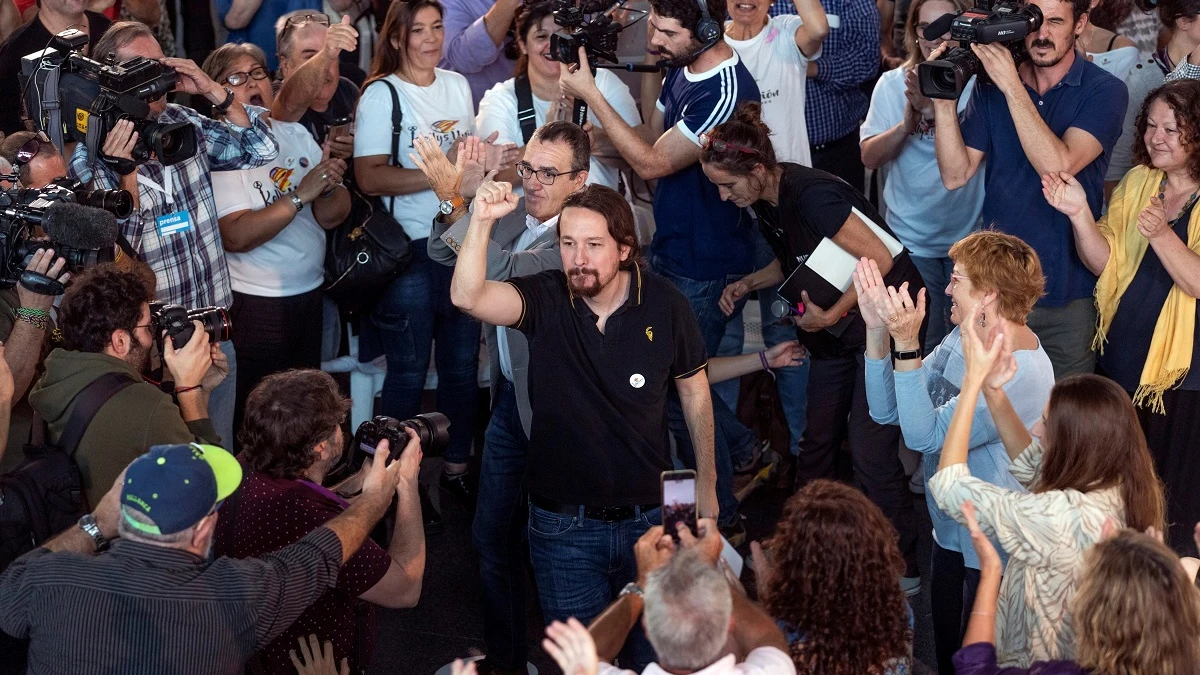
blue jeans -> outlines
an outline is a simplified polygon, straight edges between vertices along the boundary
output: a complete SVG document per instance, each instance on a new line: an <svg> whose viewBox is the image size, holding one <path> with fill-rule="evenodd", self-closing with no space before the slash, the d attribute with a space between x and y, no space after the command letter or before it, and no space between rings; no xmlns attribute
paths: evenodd
<svg viewBox="0 0 1200 675"><path fill-rule="evenodd" d="M382 389L381 411L385 415L403 420L419 413L433 345L436 341L437 409L450 419L450 440L443 456L445 462L462 463L468 461L477 415L477 382L480 324L453 306L450 300L449 289L454 269L429 260L425 238L411 242L412 262L410 268L391 283L369 319L379 331L387 363L387 371Z"/></svg>
<svg viewBox="0 0 1200 675"><path fill-rule="evenodd" d="M237 395L237 374L236 351L232 339L220 343L221 349L228 360L229 372L225 379L211 392L208 403L209 417L224 447L233 450L235 441L234 422Z"/></svg>
<svg viewBox="0 0 1200 675"><path fill-rule="evenodd" d="M606 522L585 518L582 506L578 515L561 515L530 504L528 522L530 552L545 622L562 621L573 616L586 625L611 603L626 584L635 580L637 572L634 544L650 527L661 524L661 508L638 512L634 518L615 522ZM654 654L639 625L631 634L622 653L622 666L640 672L642 666L653 661Z"/></svg>
<svg viewBox="0 0 1200 675"><path fill-rule="evenodd" d="M473 541L479 560L483 592L484 628L487 657L504 670L523 669L528 657L525 606L527 580L525 567L526 553L525 528L527 510L522 482L526 466L528 441L519 416L514 383L506 380L500 387L485 435L479 479L477 507L473 524Z"/></svg>
<svg viewBox="0 0 1200 675"><path fill-rule="evenodd" d="M933 350L953 328L951 321L951 298L944 292L949 284L954 263L949 257L935 258L926 258L910 255L912 261L917 268L926 285L928 321L924 345L926 353Z"/></svg>
<svg viewBox="0 0 1200 675"><path fill-rule="evenodd" d="M775 369L775 382L790 435L789 448L793 455L797 454L799 442L805 432L807 420L808 382L811 359L807 359L800 365ZM758 292L763 320L762 333L765 346L769 348L783 342L797 339L797 328L792 324L780 325L770 312L770 306L779 296L774 290L763 289ZM741 461L747 458L734 454L735 459Z"/></svg>

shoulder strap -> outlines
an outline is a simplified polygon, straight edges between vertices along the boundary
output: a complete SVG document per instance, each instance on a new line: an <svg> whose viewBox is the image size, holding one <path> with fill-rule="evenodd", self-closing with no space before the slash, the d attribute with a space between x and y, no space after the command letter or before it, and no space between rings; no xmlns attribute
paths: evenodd
<svg viewBox="0 0 1200 675"><path fill-rule="evenodd" d="M518 108L517 112L524 143L528 144L537 127L536 122L536 113L534 107L530 79L525 75L520 75L515 78L514 86Z"/></svg>
<svg viewBox="0 0 1200 675"><path fill-rule="evenodd" d="M136 382L127 374L116 372L109 372L94 380L78 394L70 417L57 445L67 452L68 456L73 457L81 439L93 419L103 405L114 395Z"/></svg>
<svg viewBox="0 0 1200 675"><path fill-rule="evenodd" d="M401 163L399 152L400 144L400 138L402 133L403 113L400 104L398 93L394 86L385 78L378 80L388 87L392 101L392 147L391 160L395 166L399 166ZM395 196L390 196L391 201L389 211L394 212L394 202Z"/></svg>
<svg viewBox="0 0 1200 675"><path fill-rule="evenodd" d="M1107 47L1105 51L1111 51L1114 43L1118 36L1118 35L1114 33L1109 42Z"/></svg>

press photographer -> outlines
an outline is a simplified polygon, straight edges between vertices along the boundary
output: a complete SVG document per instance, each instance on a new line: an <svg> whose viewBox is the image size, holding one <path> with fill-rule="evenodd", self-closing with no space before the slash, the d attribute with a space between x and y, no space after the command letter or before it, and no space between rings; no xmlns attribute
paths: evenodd
<svg viewBox="0 0 1200 675"><path fill-rule="evenodd" d="M344 511L349 503L344 495L360 490L363 478L370 470L370 463L344 483L328 489L322 485L332 468L338 466L347 445L341 429L351 402L342 396L331 376L318 370L292 370L267 376L250 392L239 437L245 476L242 489L226 501L214 538L216 555L237 558L257 557L287 547ZM394 522L390 544L386 550L369 538L345 563L336 585L324 593L284 632L254 657L264 673L290 675L295 672L288 654L298 638L312 634L332 642L336 655L348 657L353 672L361 672L369 664L374 642L373 605L391 608L414 607L420 597L425 561L425 544L417 482L423 448L416 432L401 430L395 444L384 442L372 445L372 450L402 449Z"/></svg>
<svg viewBox="0 0 1200 675"><path fill-rule="evenodd" d="M1044 16L1040 27L1023 38L1029 58L1018 66L1009 47L1003 43L970 44L970 53L977 58L990 81L977 84L967 114L961 123L953 99L934 98L936 156L943 184L952 190L963 187L987 159L982 219L1000 231L1017 236L1032 246L1047 272L1046 293L1028 317L1028 325L1037 334L1054 367L1056 377L1093 371L1095 358L1092 346L1097 321L1093 292L1097 280L1076 254L1070 220L1038 197L1044 175L1074 174L1086 190L1092 214L1099 218L1103 195L1103 181L1113 147L1120 135L1127 98L1126 86L1076 50L1076 41L1088 23L1089 0L1029 0ZM929 62L937 63L953 45L949 42L932 52ZM968 71L943 68L939 73L956 82ZM960 50L953 61L960 64L971 60ZM939 71L922 64L927 80ZM935 31L946 23L934 21ZM976 36L979 31L960 31Z"/></svg>
<svg viewBox="0 0 1200 675"><path fill-rule="evenodd" d="M187 123L193 126L196 154L170 165L161 157L151 157L136 167L139 207L121 226L121 233L157 274L157 299L184 307L231 306L232 300L229 273L220 238L210 172L262 166L277 155L278 148L261 109L233 102L233 92L211 80L192 60L165 58L152 30L136 21L116 23L96 45L92 55L101 60L113 57L119 64L140 56L176 70L175 92L203 96L212 102L228 123L217 122L181 105L166 102L165 95L147 102L152 120L163 125ZM98 157L91 156L82 142L70 160L71 175L95 188L114 188L121 182L117 171ZM230 378L212 394L212 420L218 435L228 440L233 434L235 378ZM231 371L236 373L236 358L232 340L220 343Z"/></svg>
<svg viewBox="0 0 1200 675"><path fill-rule="evenodd" d="M72 283L59 308L64 347L52 351L46 359L46 372L29 393L30 404L48 425L48 443L60 443L68 432L79 441L75 459L81 471L85 497L98 497L128 463L154 444L199 442L221 445L222 438L215 432L207 410L210 394L228 375L228 366L223 354L200 321L171 326L171 333L191 327L191 334L166 335L161 353L174 381L175 400L156 385L144 380L152 344L165 326L151 315L152 292L138 274L119 270L111 262L88 270ZM76 418L74 409L85 404L98 407L90 420Z"/></svg>

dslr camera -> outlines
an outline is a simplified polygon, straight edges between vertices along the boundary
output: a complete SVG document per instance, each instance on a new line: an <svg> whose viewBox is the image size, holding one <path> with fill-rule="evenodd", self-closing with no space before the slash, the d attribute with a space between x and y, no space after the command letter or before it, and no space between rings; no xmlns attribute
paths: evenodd
<svg viewBox="0 0 1200 675"><path fill-rule="evenodd" d="M56 35L47 49L23 57L21 64L21 83L30 117L47 133L61 150L63 146L62 129L66 129L70 139L85 144L90 157L98 157L106 137L118 120L132 121L139 138L132 150L133 161L105 158L119 173L127 173L154 154L163 165L171 165L194 156L196 152L195 130L189 122L162 124L150 119L149 103L175 89L176 75L174 69L140 56L117 64L110 55L102 62L84 56L81 51L88 43L88 35L74 29L69 29Z"/></svg>
<svg viewBox="0 0 1200 675"><path fill-rule="evenodd" d="M1027 56L1023 38L1039 29L1043 22L1043 14L1037 5L1001 0L978 0L978 4L970 9L942 16L927 27L923 36L928 40L935 40L950 30L950 40L958 41L959 45L946 52L941 59L923 62L918 65L918 77L921 91L926 97L953 100L959 98L972 75L978 75L980 81L986 81L987 75L979 59L970 49L971 44L1004 43L1013 53L1015 59L1019 64Z"/></svg>
<svg viewBox="0 0 1200 675"><path fill-rule="evenodd" d="M388 439L390 446L390 458L394 460L400 456L407 444L406 428L414 429L419 439L423 453L444 449L449 443L449 420L441 413L434 412L418 415L410 419L401 421L385 416L378 416L361 424L354 435L353 446L356 466L361 464L366 455L374 455L380 440Z"/></svg>
<svg viewBox="0 0 1200 675"><path fill-rule="evenodd" d="M577 6L574 0L556 0L553 21L564 30L551 34L550 57L554 60L567 64L579 64L579 47L584 47L590 65L594 66L601 59L614 63L618 62L616 51L619 35L623 28L622 24L615 21L605 12L615 4L616 0L581 0Z"/></svg>
<svg viewBox="0 0 1200 675"><path fill-rule="evenodd" d="M45 208L56 202L77 204L106 211L120 220L131 216L133 203L131 194L124 190L89 190L79 180L61 177L41 188L33 189L16 187L5 192L15 203L29 206L33 208Z"/></svg>
<svg viewBox="0 0 1200 675"><path fill-rule="evenodd" d="M199 321L212 342L229 341L231 334L231 321L226 308L218 307L209 307L190 310L178 305L171 305L160 302L150 303L151 327L160 353L163 353L166 336L171 336L176 349L181 348L192 338L195 328L193 321Z"/></svg>

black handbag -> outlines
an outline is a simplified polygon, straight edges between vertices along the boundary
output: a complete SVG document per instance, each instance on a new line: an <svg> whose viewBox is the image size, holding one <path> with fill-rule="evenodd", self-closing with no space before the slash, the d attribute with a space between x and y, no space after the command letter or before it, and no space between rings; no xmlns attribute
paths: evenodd
<svg viewBox="0 0 1200 675"><path fill-rule="evenodd" d="M394 279L407 270L411 260L411 239L391 214L391 208L383 208L382 199L365 196L355 185L350 190L352 204L350 214L342 224L330 231L325 259L325 291L345 312L354 314L371 308ZM399 147L402 128L402 112L397 91L389 81L379 80L388 88L392 98L392 164L399 165Z"/></svg>

